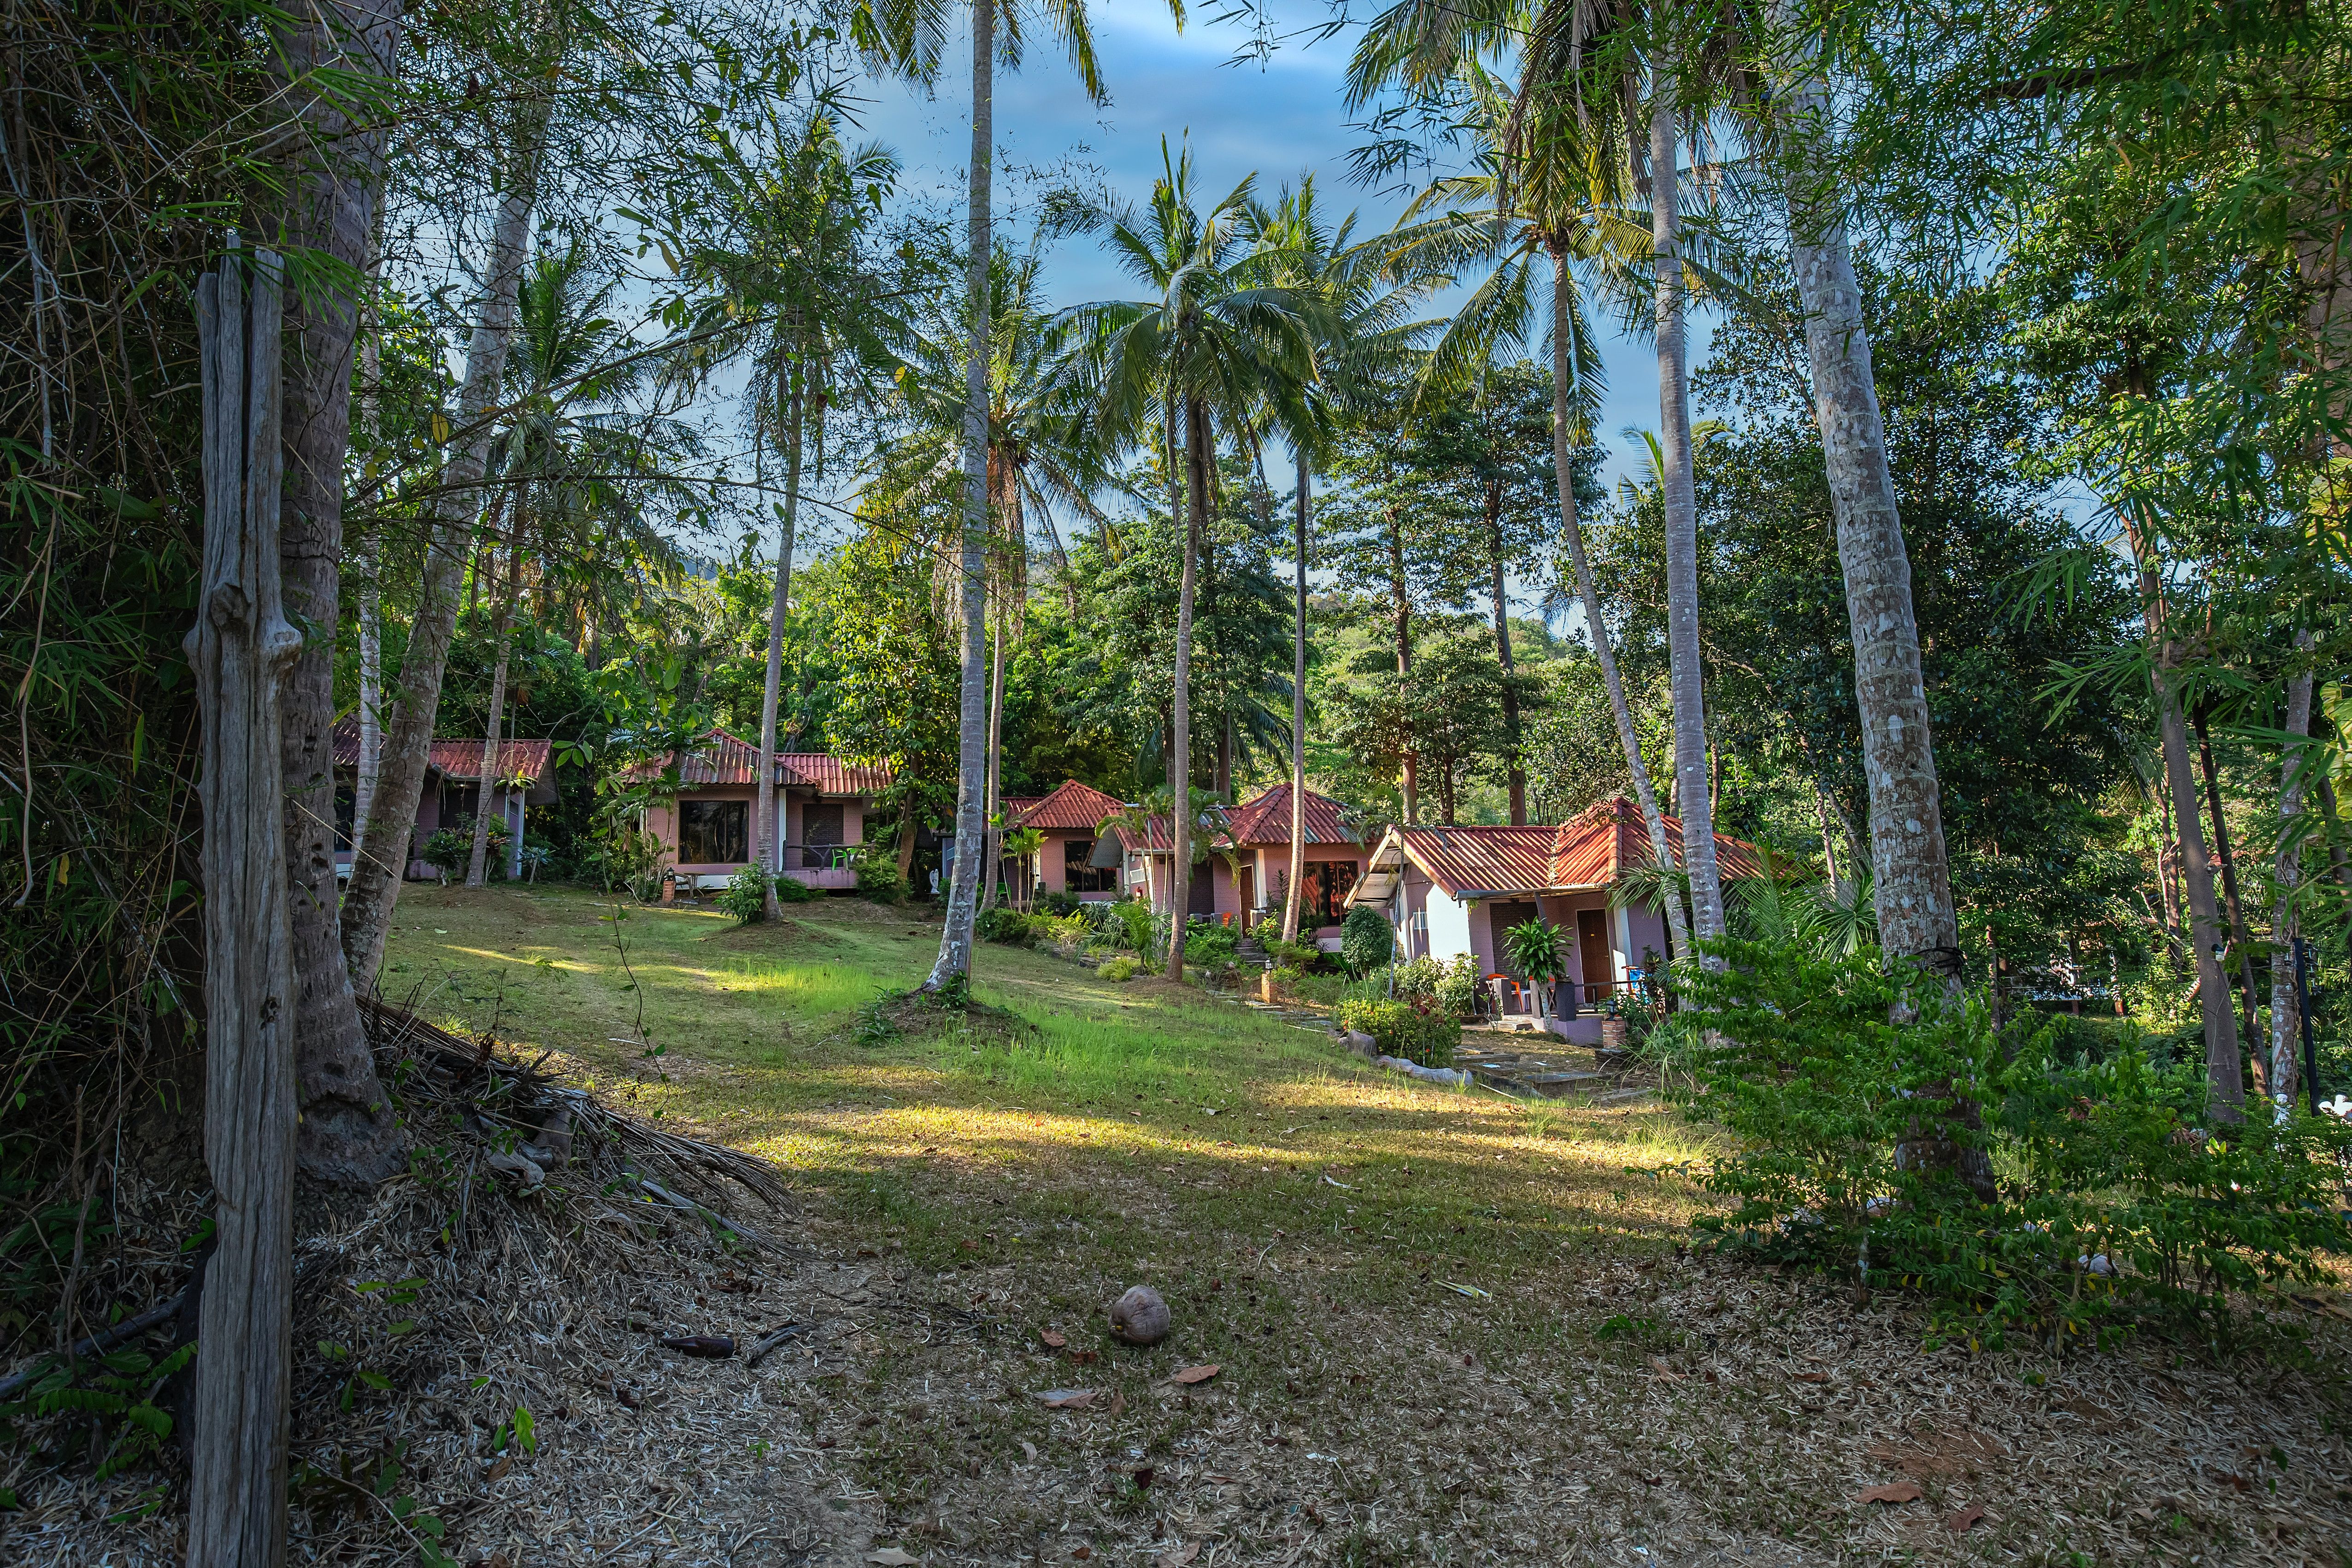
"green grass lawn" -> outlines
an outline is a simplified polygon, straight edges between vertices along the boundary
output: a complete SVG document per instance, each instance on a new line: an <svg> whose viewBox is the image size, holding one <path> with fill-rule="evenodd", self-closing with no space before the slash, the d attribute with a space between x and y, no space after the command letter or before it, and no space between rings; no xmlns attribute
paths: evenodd
<svg viewBox="0 0 2352 1568"><path fill-rule="evenodd" d="M856 1333L835 1360L813 1357L773 1392L776 1438L930 1563L1145 1562L1174 1542L1208 1545L1201 1563L1641 1562L1719 1559L1754 1563L1888 1557L2109 1562L2141 1521L2115 1504L2180 1464L2153 1427L2139 1480L2048 1461L2067 1416L2136 1396L2128 1364L1924 1353L1913 1308L1685 1253L1689 1222L1711 1202L1692 1179L1715 1135L1669 1110L1537 1104L1429 1086L1366 1065L1319 1034L1159 979L1116 983L1044 954L982 945L974 979L985 1013L877 1030L867 1003L919 981L937 952L930 915L842 900L791 906L780 925L740 927L711 907L614 907L569 889L405 890L383 988L438 1020L491 1032L516 1056L546 1053L609 1101L773 1158L803 1196ZM1103 1308L1137 1281L1166 1293L1177 1325L1165 1346L1139 1352L1108 1340ZM1909 1511L1854 1503L1853 1492L1965 1442L1972 1458ZM2200 1500L2180 1554L2254 1539L2260 1498ZM1997 1502L1994 1521L1962 1537L1940 1532L1928 1509ZM1050 1410L1032 1396L1060 1386L1101 1389L1091 1408ZM2216 1463L2252 1438L2209 1420ZM1202 1363L1223 1370L1194 1388L1167 1379Z"/></svg>

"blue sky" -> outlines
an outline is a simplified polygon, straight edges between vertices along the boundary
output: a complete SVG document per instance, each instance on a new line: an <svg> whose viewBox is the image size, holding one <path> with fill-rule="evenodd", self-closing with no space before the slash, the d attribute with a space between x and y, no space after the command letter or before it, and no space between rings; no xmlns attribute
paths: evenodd
<svg viewBox="0 0 2352 1568"><path fill-rule="evenodd" d="M1095 7L1095 37L1111 103L1090 105L1054 40L1033 34L1023 70L998 78L995 129L1000 164L995 200L1013 223L999 232L1017 238L1028 232L1024 205L1047 183L1087 171L1124 196L1142 198L1160 172L1161 137L1174 143L1189 135L1203 189L1221 194L1254 171L1270 190L1312 171L1335 210L1359 209L1360 233L1385 227L1403 203L1401 196L1357 187L1348 180L1347 153L1365 137L1349 127L1340 83L1355 29L1319 42L1307 37L1329 15L1326 7L1298 0L1267 0L1270 27L1279 45L1268 59L1232 63L1249 36L1240 26L1206 25L1215 7L1197 7L1181 37L1164 7L1143 0L1110 0ZM892 84L876 86L863 119L866 133L891 145L905 162L908 195L961 214L970 134L969 46L944 64L939 91L929 98ZM1609 393L1600 428L1616 460L1605 471L1613 477L1624 455L1622 426L1655 427L1658 415L1654 356L1644 343L1617 341L1608 347ZM1124 296L1130 287L1092 239L1080 235L1047 253L1045 280L1058 304Z"/></svg>

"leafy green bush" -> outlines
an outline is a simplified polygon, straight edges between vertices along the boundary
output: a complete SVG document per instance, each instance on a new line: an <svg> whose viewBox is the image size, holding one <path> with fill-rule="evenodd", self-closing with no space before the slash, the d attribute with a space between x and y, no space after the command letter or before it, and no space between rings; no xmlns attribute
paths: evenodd
<svg viewBox="0 0 2352 1568"><path fill-rule="evenodd" d="M1381 1052L1429 1067L1451 1067L1461 1036L1460 1021L1439 1011L1432 1002L1380 998L1344 1001L1332 1010L1334 1021L1343 1027L1372 1037Z"/></svg>
<svg viewBox="0 0 2352 1568"><path fill-rule="evenodd" d="M765 911L765 874L756 866L746 866L732 877L716 901L719 908L741 924L756 923L763 919Z"/></svg>
<svg viewBox="0 0 2352 1568"><path fill-rule="evenodd" d="M1286 992L1293 991L1305 977L1303 971L1294 967L1284 965L1277 965L1269 971L1273 984L1276 988Z"/></svg>
<svg viewBox="0 0 2352 1568"><path fill-rule="evenodd" d="M1108 911L1103 926L1116 946L1147 956L1156 948L1156 920L1148 905L1139 900L1124 900L1103 907Z"/></svg>
<svg viewBox="0 0 2352 1568"><path fill-rule="evenodd" d="M1354 975L1364 975L1391 963L1394 950L1394 929L1378 910L1369 905L1360 904L1350 908L1342 922L1340 958L1342 967Z"/></svg>
<svg viewBox="0 0 2352 1568"><path fill-rule="evenodd" d="M430 835L416 854L447 877L463 877L470 861L475 826L475 819L468 815ZM489 828L485 873L493 879L504 876L508 834L504 822L494 819Z"/></svg>
<svg viewBox="0 0 2352 1568"><path fill-rule="evenodd" d="M1483 994L1480 971L1475 957L1467 954L1456 954L1432 990L1433 998L1440 1009L1457 1019L1468 1019L1477 1016Z"/></svg>
<svg viewBox="0 0 2352 1568"><path fill-rule="evenodd" d="M1040 894L1036 901L1039 912L1057 917L1065 917L1076 915L1081 907L1082 902L1076 894L1066 892L1047 891Z"/></svg>
<svg viewBox="0 0 2352 1568"><path fill-rule="evenodd" d="M1031 916L1005 906L982 910L975 919L975 934L983 940L1013 945L1025 945L1031 937Z"/></svg>
<svg viewBox="0 0 2352 1568"><path fill-rule="evenodd" d="M822 892L808 883L789 875L779 875L776 880L776 888L779 901L785 904L796 904L821 900L824 895Z"/></svg>
<svg viewBox="0 0 2352 1568"><path fill-rule="evenodd" d="M859 894L875 903L896 904L906 896L908 890L907 879L899 873L894 851L860 854L856 864L856 887Z"/></svg>
<svg viewBox="0 0 2352 1568"><path fill-rule="evenodd" d="M1050 946L1064 956L1076 955L1084 946L1089 934L1085 919L1074 913L1057 916L1042 913L1030 915L1031 940L1039 946Z"/></svg>
<svg viewBox="0 0 2352 1568"><path fill-rule="evenodd" d="M1238 941L1237 934L1231 928L1194 916L1188 924L1185 944L1185 956L1188 962L1209 968L1231 966L1234 960Z"/></svg>
<svg viewBox="0 0 2352 1568"><path fill-rule="evenodd" d="M1706 1186L1736 1200L1732 1214L1709 1223L1730 1243L1861 1272L1871 1284L1919 1287L1973 1313L1994 1343L2010 1326L2067 1335L2147 1310L2215 1335L2229 1333L2228 1295L2277 1281L2318 1279L2317 1253L2352 1240L2340 1216L2352 1127L2307 1115L2220 1129L2207 1117L2201 1066L2162 1067L2139 1050L2119 1049L2104 1061L2061 1061L2050 1050L2056 1030L2038 1030L2004 1060L1979 1000L1950 998L1940 981L1910 969L1885 970L1874 954L1824 959L1798 946L1730 940L1706 945L1727 967L1691 972L1691 1058L1701 1084L1691 1112L1723 1124L1739 1142L1706 1176ZM1980 1152L2010 1177L1994 1201L1979 1202L1947 1159L1913 1157L1940 1148Z"/></svg>
<svg viewBox="0 0 2352 1568"><path fill-rule="evenodd" d="M1264 944L1268 953L1276 962L1305 970L1312 970L1322 965L1326 956L1313 942L1282 942L1278 937Z"/></svg>
<svg viewBox="0 0 2352 1568"><path fill-rule="evenodd" d="M1293 994L1302 1000L1324 1007L1335 1007L1346 1001L1386 999L1386 988L1384 976L1351 977L1339 973L1299 971L1300 977L1292 987Z"/></svg>
<svg viewBox="0 0 2352 1568"><path fill-rule="evenodd" d="M1393 967L1391 973L1393 992L1399 998L1418 999L1433 998L1435 987L1444 976L1444 966L1433 957L1425 956Z"/></svg>
<svg viewBox="0 0 2352 1568"><path fill-rule="evenodd" d="M1132 978L1141 967L1132 956L1121 955L1108 959L1098 966L1096 971L1098 977L1115 981L1125 981Z"/></svg>

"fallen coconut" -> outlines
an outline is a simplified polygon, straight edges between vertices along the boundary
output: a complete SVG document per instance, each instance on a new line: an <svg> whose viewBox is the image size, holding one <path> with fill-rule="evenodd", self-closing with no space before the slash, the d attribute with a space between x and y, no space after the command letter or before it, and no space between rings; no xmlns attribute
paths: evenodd
<svg viewBox="0 0 2352 1568"><path fill-rule="evenodd" d="M1159 1292L1148 1286L1139 1285L1129 1289L1109 1307L1108 1317L1112 1335L1125 1343L1139 1346L1156 1345L1167 1337L1171 1326L1171 1310Z"/></svg>

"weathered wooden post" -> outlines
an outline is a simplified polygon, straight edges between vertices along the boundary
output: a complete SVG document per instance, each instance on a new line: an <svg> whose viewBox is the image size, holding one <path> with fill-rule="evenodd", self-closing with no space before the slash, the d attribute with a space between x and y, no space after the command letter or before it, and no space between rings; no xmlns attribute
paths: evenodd
<svg viewBox="0 0 2352 1568"><path fill-rule="evenodd" d="M278 689L302 639L281 613L278 549L280 489L280 262L271 252L236 253L198 284L204 411L205 538L198 622L184 639L202 710L202 855L206 954L206 1157L215 1191L215 1248L205 1274L191 1414L194 1455L187 1559L190 1568L273 1568L284 1559L292 1278L291 1181L295 1130L293 973L285 870Z"/></svg>

